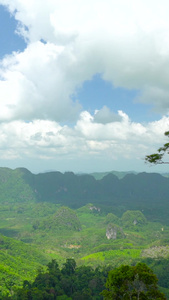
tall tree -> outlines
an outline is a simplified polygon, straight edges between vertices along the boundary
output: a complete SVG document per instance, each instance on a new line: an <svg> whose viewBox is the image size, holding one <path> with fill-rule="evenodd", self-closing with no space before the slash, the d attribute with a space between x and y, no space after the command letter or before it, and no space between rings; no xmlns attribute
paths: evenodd
<svg viewBox="0 0 169 300"><path fill-rule="evenodd" d="M122 299L126 300L135 299L139 300L156 299L162 299L160 300L166 299L163 293L158 290L157 284L158 280L156 276L150 268L146 264L142 263L138 263L136 266L132 266L124 265L120 266L120 267L110 271L107 279L106 286L107 289L101 293L104 297L105 300L112 299L117 299L115 300Z"/></svg>

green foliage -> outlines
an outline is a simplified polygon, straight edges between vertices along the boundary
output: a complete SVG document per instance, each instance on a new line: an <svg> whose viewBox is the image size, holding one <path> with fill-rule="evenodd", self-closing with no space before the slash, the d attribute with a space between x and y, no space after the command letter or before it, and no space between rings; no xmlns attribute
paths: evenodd
<svg viewBox="0 0 169 300"><path fill-rule="evenodd" d="M168 259L169 227L163 223L167 224L169 208L168 201L169 186L168 179L156 174L148 174L144 173L136 175L129 174L120 180L113 175L108 176L101 180L97 181L90 176L77 176L72 173L63 174L56 172L45 174L34 175L25 169L10 170L0 168L0 200L1 204L0 217L0 232L9 237L16 238L5 241L5 237L0 238L0 279L2 292L10 294L20 285L22 280L32 281L36 274L36 270L51 259L57 259L60 268L68 257L75 258L78 266L84 264L94 267L110 264L114 267L123 264L132 264L137 261L150 260L149 250L153 251L154 258L164 266L162 259ZM164 279L165 273L160 266L153 265L160 278L159 282L162 288L168 288L169 284ZM118 233L115 239L107 239L106 231L109 226L117 229ZM93 298L89 285L82 296L88 299ZM35 285L31 290L34 297L42 297L42 292L38 292ZM81 292L76 291L73 298L80 299ZM64 279L65 285L69 286L69 279ZM66 204L70 207L62 207Z"/></svg>
<svg viewBox="0 0 169 300"><path fill-rule="evenodd" d="M156 151L158 151L158 153L153 153L155 154L148 155L145 157L145 161L152 164L168 164L169 162L167 161L163 161L163 158L166 153L168 154L169 152L169 143L166 143ZM168 137L169 137L169 131L168 131L163 134Z"/></svg>
<svg viewBox="0 0 169 300"><path fill-rule="evenodd" d="M156 154L147 155L145 159L145 161L153 164L162 164L163 163L162 158L163 158L163 154L158 153L154 153Z"/></svg>
<svg viewBox="0 0 169 300"><path fill-rule="evenodd" d="M80 208L76 210L78 216L81 223L83 227L84 228L95 227L96 223L100 228L100 224L101 226L104 220L104 217L99 210L99 207L92 206L94 205L92 204L87 204L87 205ZM91 209L92 208L94 209Z"/></svg>
<svg viewBox="0 0 169 300"><path fill-rule="evenodd" d="M99 252L91 254L82 258L84 261L89 262L97 260L102 261L106 261L110 263L112 259L123 258L133 258L131 259L139 258L141 254L141 250L139 249L119 249L117 250L112 250Z"/></svg>
<svg viewBox="0 0 169 300"><path fill-rule="evenodd" d="M35 195L30 185L25 182L23 174L22 169L17 169L13 170L6 168L0 168L0 202L5 202L7 203L31 201L35 201Z"/></svg>
<svg viewBox="0 0 169 300"><path fill-rule="evenodd" d="M149 265L156 275L157 275L158 279L158 283L160 286L161 287L166 289L169 288L169 259L163 258L163 257L156 259L149 257L150 258L146 258L142 261ZM169 290L168 291L169 293Z"/></svg>
<svg viewBox="0 0 169 300"><path fill-rule="evenodd" d="M33 250L26 251L27 244L23 244L23 248L29 260L31 261L30 252L35 258L35 262L38 254L44 256L44 252L46 259L57 259L60 265L68 257L73 257L77 259L78 265L84 262L88 265L94 266L110 264L117 267L123 263L130 264L135 260L142 260L141 251L145 248L149 248L154 244L167 242L168 233L166 225L163 232L160 228L164 227L159 223L150 223L148 222L144 225L134 225L122 228L123 232L126 237L122 236L113 240L108 240L106 236L107 220L117 220L118 224L122 224L122 220L114 215L110 213L106 216L101 212L93 212L90 208L92 204L87 205L81 209L76 210L76 214L81 225L81 231L69 229L65 226L65 222L69 221L69 217L73 215L69 212L75 211L69 209L65 209L66 213L63 218L62 209L57 204L43 202L42 204L30 202L30 205L25 203L8 206L3 204L0 213L0 225L5 227L0 229L4 231L4 233L9 234L16 233L15 237L30 243L36 244L37 250L37 255ZM31 263L29 265L30 271L26 272L25 276L21 271L14 281L17 285L20 284L21 278L33 278L35 271L34 265ZM15 271L15 265L8 259L8 266L10 266L10 272L17 275ZM58 227L56 225L56 218L53 217L58 214L60 217ZM24 262L20 261L20 269L25 269ZM18 213L18 208L22 208L22 213ZM46 221L49 219L52 225L49 229L49 222ZM17 256L20 256L20 252L16 249ZM39 265L43 264L43 260L39 260ZM40 224L46 225L40 229ZM119 225L115 224L116 228L121 228ZM3 273L6 276L9 272ZM89 253L92 256L88 258ZM37 224L37 228L33 228ZM6 260L3 256L2 260ZM80 259L86 257L88 259Z"/></svg>
<svg viewBox="0 0 169 300"><path fill-rule="evenodd" d="M109 272L108 278L106 284L107 289L102 292L104 299L127 299L125 300L132 299L166 299L164 295L158 290L157 283L157 277L147 265L139 262L136 266L123 265L120 267Z"/></svg>
<svg viewBox="0 0 169 300"><path fill-rule="evenodd" d="M108 240L109 244L107 243L108 244L104 243L106 244L101 244L98 246L93 248L93 251L94 253L99 252L113 250L117 250L121 249L119 250L126 249L131 249L133 248L133 244L126 241L125 243L123 240L113 240L113 242L109 241Z"/></svg>
<svg viewBox="0 0 169 300"><path fill-rule="evenodd" d="M81 225L79 220L75 212L71 209L67 207L60 207L54 215L47 218L38 224L34 225L34 229L49 230L57 230L55 231L62 230L73 230L80 231L81 229Z"/></svg>
<svg viewBox="0 0 169 300"><path fill-rule="evenodd" d="M150 220L158 219L167 224L168 220L169 206L167 200L167 196L169 193L169 188L168 179L156 174L149 174L143 173L135 175L133 174L128 174L120 179L111 173L99 180L95 180L93 176L89 175L83 175L79 176L69 172L63 174L59 172L51 172L35 175L23 168L13 170L6 168L0 168L0 201L2 205L11 206L11 204L18 205L18 214L23 215L24 213L24 205L30 203L39 203L39 208L32 213L37 214L37 218L42 217L41 212L45 214L44 210L40 206L44 202L52 203L55 205L64 205L74 209L84 206L88 203L93 203L93 206L101 209L100 212L93 210L93 214L113 213L119 216L127 210L144 210L146 217Z"/></svg>
<svg viewBox="0 0 169 300"><path fill-rule="evenodd" d="M70 276L74 274L75 272L76 267L76 263L74 259L67 259L65 264L64 265L62 269L62 273L65 274L69 275Z"/></svg>
<svg viewBox="0 0 169 300"><path fill-rule="evenodd" d="M128 228L130 228L136 226L141 226L146 224L147 222L147 221L144 215L139 211L126 211L122 216L121 220L122 222L123 227Z"/></svg>
<svg viewBox="0 0 169 300"><path fill-rule="evenodd" d="M119 225L120 221L118 217L114 214L112 213L108 213L105 220L105 224L113 223L117 225L118 223Z"/></svg>
<svg viewBox="0 0 169 300"><path fill-rule="evenodd" d="M67 259L61 270L59 268L57 263L54 259L48 264L48 268L47 272L39 271L35 279L32 283L28 281L24 281L22 288L20 288L9 298L12 300L29 300L41 299L43 300L48 299L52 299L69 300L67 299L83 300L87 299L92 300L100 300L104 298L100 294L104 286L108 272L105 268L101 270L98 268L95 270L90 267L83 266L76 268L76 262L72 259ZM2 300L6 299L2 297Z"/></svg>
<svg viewBox="0 0 169 300"><path fill-rule="evenodd" d="M11 292L16 285L20 286L23 279L33 279L36 274L37 270L42 264L46 264L48 260L46 256L42 253L37 250L34 246L27 245L22 242L9 238L0 235L0 287L1 293L7 293Z"/></svg>

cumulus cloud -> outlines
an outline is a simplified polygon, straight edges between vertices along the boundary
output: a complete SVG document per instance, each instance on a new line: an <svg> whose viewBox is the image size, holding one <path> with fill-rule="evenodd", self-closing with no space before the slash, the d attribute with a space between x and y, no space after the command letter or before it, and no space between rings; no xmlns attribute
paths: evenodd
<svg viewBox="0 0 169 300"><path fill-rule="evenodd" d="M55 119L58 121L71 120L75 118L81 106L77 103L73 103L70 98L70 96L73 92L74 83L72 82L71 78L66 78L65 65L71 64L71 60L68 55L65 62L63 58L62 50L60 47L50 44L45 45L40 42L35 42L37 43L30 44L23 53L16 53L11 57L5 57L1 64L1 75L0 88L1 100L0 120L21 119L31 120L32 119Z"/></svg>
<svg viewBox="0 0 169 300"><path fill-rule="evenodd" d="M94 116L94 122L99 123L105 124L107 123L116 122L120 122L122 119L120 115L118 113L118 115L113 112L106 106L105 106L100 110L96 110Z"/></svg>
<svg viewBox="0 0 169 300"><path fill-rule="evenodd" d="M24 51L20 53L15 52L3 58L0 63L0 150L2 159L10 158L37 157L48 159L63 156L71 158L100 157L110 157L114 160L120 158L144 157L150 147L151 151L164 141L163 132L168 129L169 123L168 115L169 111L169 25L168 17L169 13L169 4L167 0L156 1L148 0L104 0L52 0L48 1L42 0L0 0L0 4L5 5L18 22L17 32L25 39L27 45ZM135 101L152 104L157 112L165 115L161 120L147 124L133 123L125 112L120 111L116 114L106 106L92 114L84 110L80 102L72 100L77 98L77 91L86 80L90 80L98 73L106 80L112 83L114 87L120 87L139 90L139 95ZM74 127L60 124L71 120Z"/></svg>
<svg viewBox="0 0 169 300"><path fill-rule="evenodd" d="M24 165L36 172L40 170L43 171L50 168L63 170L84 171L88 172L93 170L114 169L116 164L122 170L127 169L135 169L140 160L143 164L145 155L152 153L168 139L163 134L169 127L169 117L165 116L161 120L152 122L144 125L140 123L132 122L128 116L123 112L119 110L120 121L115 121L103 124L94 122L95 116L86 111L82 111L80 117L74 127L64 126L54 121L44 120L35 120L30 122L16 121L4 122L0 123L0 158L1 165L8 163L10 167L12 163L16 167ZM34 162L32 167L30 167L32 161Z"/></svg>
<svg viewBox="0 0 169 300"><path fill-rule="evenodd" d="M27 49L22 53L13 53L12 57L6 57L1 63L1 69L0 96L2 100L0 109L1 113L0 120L25 119L50 119L58 121L75 120L81 109L80 104L74 103L71 99L72 94L76 93L77 88L82 85L85 80L90 80L97 73L101 73L103 79L111 81L114 86L140 90L140 95L137 100L153 104L160 113L167 113L169 109L168 95L169 91L169 23L168 19L169 9L169 3L165 0L159 3L148 0L137 1L113 0L100 1L66 0L53 0L49 1L39 0L35 1L17 0L0 0L0 4L6 5L8 9L15 17L18 22L17 32L27 41Z"/></svg>
<svg viewBox="0 0 169 300"><path fill-rule="evenodd" d="M120 111L119 113L121 117L121 122L118 121L105 124L97 123L94 122L94 114L93 116L86 111L81 112L80 118L73 128L71 128L66 125L62 126L54 121L37 120L27 123L23 121L14 121L0 124L0 147L1 159L11 159L15 158L22 159L23 157L53 159L57 156L63 158L65 154L72 158L79 157L81 158L90 156L91 159L97 155L101 157L107 156L110 160L111 157L122 158L128 156L128 158L136 157L143 158L149 148L153 150L155 148L165 141L166 138L163 136L163 132L169 128L169 117L163 117L161 120L153 122L143 126L142 124L132 122L124 112Z"/></svg>

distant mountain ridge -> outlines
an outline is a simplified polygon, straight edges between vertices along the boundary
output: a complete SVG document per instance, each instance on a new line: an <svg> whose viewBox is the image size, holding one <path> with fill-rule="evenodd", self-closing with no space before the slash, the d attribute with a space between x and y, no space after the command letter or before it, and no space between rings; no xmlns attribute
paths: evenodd
<svg viewBox="0 0 169 300"><path fill-rule="evenodd" d="M113 211L118 211L122 213L126 210L131 209L135 209L144 211L145 215L152 219L162 220L168 222L169 206L169 178L168 178L156 173L149 173L127 174L121 179L111 173L108 174L98 181L91 175L76 175L72 172L67 172L63 174L59 172L50 172L39 174L33 174L28 170L24 168L20 168L13 170L6 168L0 168L0 202L22 202L29 201L42 202L46 201L68 206L71 208L77 208L85 205L88 203L96 204Z"/></svg>
<svg viewBox="0 0 169 300"><path fill-rule="evenodd" d="M134 175L138 174L138 172L132 171L116 171L112 170L114 171L104 172L98 172L90 173L90 175L92 175L95 179L99 180L106 176L106 175L110 174L110 173L115 175L116 176L120 179L121 179L127 175L128 174L136 174Z"/></svg>
<svg viewBox="0 0 169 300"><path fill-rule="evenodd" d="M116 176L120 179L121 179L127 175L130 174L134 174L136 175L141 172L131 171L116 171L112 170L114 171L102 172L98 172L90 173L90 175L92 175L95 179L99 180L106 176L106 175L110 174L110 173L115 175ZM169 173L156 173L159 174L165 177L169 177ZM150 173L152 172L148 173L148 174L152 174ZM154 173L153 171L152 173Z"/></svg>

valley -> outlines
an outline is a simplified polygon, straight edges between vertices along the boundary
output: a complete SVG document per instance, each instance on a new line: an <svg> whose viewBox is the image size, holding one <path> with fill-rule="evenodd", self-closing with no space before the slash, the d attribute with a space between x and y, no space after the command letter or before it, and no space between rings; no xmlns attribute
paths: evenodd
<svg viewBox="0 0 169 300"><path fill-rule="evenodd" d="M118 267L124 264L134 265L138 262L144 262L152 268L158 277L161 289L168 296L169 285L167 280L169 267L169 203L168 199L169 191L169 179L158 174L149 174L145 173L135 174L126 174L121 180L113 174L108 174L101 179L96 179L91 175L76 175L70 172L64 174L53 172L35 175L25 169L19 169L13 170L5 168L0 168L0 243L1 295L8 293L13 287L22 286L23 279L33 281L40 267L46 270L46 265L54 258L61 268L67 259L74 259L79 267L85 265L93 268L109 266Z"/></svg>

